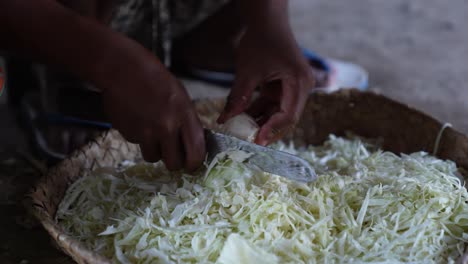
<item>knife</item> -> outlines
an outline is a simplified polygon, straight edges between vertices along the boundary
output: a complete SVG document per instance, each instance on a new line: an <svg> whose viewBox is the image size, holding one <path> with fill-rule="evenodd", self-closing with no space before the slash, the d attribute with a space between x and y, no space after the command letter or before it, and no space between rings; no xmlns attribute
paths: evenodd
<svg viewBox="0 0 468 264"><path fill-rule="evenodd" d="M262 171L281 176L293 180L301 182L311 182L316 180L317 176L314 170L307 161L294 155L285 152L262 146L239 139L238 138L205 129L205 135L208 157L208 162L212 161L218 153L231 150L240 150L254 154L245 161L245 162L249 167L258 168Z"/></svg>

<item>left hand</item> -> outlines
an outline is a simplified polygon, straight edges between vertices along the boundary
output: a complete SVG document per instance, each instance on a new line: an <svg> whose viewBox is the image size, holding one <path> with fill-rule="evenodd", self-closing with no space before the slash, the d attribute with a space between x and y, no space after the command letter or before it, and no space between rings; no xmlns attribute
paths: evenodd
<svg viewBox="0 0 468 264"><path fill-rule="evenodd" d="M310 89L314 87L314 78L311 69L293 37L291 30L288 28L284 30L276 28L272 30L253 28L248 28L238 44L236 62L236 78L225 108L217 122L223 123L229 119L243 112L248 112L261 126L254 143L266 145L279 139L292 129L300 117L309 93ZM252 95L258 86L260 90L260 96L251 103Z"/></svg>

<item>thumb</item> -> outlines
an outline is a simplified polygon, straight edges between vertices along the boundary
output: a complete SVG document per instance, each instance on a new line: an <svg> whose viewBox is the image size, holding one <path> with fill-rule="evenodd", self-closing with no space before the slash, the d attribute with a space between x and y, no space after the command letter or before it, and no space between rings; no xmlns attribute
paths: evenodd
<svg viewBox="0 0 468 264"><path fill-rule="evenodd" d="M248 79L242 80L236 79L233 87L227 99L226 105L223 111L219 117L217 122L222 124L231 118L245 111L250 104L251 99L257 85L258 85L258 81L252 79Z"/></svg>
<svg viewBox="0 0 468 264"><path fill-rule="evenodd" d="M270 118L260 129L255 140L255 143L260 145L265 146L275 141L280 139L293 129L295 123L293 118L290 114L283 112L278 112L273 115Z"/></svg>

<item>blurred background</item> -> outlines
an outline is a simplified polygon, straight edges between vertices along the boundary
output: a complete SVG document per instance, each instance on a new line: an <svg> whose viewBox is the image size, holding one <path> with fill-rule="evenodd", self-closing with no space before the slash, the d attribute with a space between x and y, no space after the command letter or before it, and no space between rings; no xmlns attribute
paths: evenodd
<svg viewBox="0 0 468 264"><path fill-rule="evenodd" d="M468 134L468 65L468 35L466 10L468 1L464 0L441 1L437 0L394 0L390 1L368 0L293 0L291 4L291 22L299 44L324 56L353 62L362 66L369 72L370 90L378 92L430 114L443 122L449 122L458 130ZM195 83L195 89L191 90L192 95L201 96L206 92L206 85ZM222 92L213 92L214 96L222 95Z"/></svg>
<svg viewBox="0 0 468 264"><path fill-rule="evenodd" d="M379 0L292 0L291 5L291 22L298 41L302 46L315 51L323 56L350 61L362 66L369 72L370 90L378 92L423 111L443 122L448 122L461 132L468 133L468 67L465 63L468 59L468 17L466 13L468 6L468 0L395 0L389 1ZM44 168L31 157L24 135L7 106L8 88L0 97L0 204L0 263L64 263L70 261L51 246L49 238L35 222L26 215L22 205L23 196ZM225 96L229 90L197 81L183 80L193 98ZM14 152L21 155L25 171L9 165L15 162L9 155Z"/></svg>

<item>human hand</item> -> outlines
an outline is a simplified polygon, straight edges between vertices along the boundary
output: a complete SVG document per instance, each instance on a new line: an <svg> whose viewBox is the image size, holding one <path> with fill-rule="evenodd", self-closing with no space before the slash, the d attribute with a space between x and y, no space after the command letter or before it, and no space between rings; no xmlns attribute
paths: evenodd
<svg viewBox="0 0 468 264"><path fill-rule="evenodd" d="M261 145L266 145L279 139L292 129L300 117L310 89L314 87L314 79L311 69L295 41L289 29L272 30L253 28L248 28L241 40L237 49L236 74L236 79L225 108L217 121L221 123L245 111L254 118L261 127L254 142ZM258 86L261 94L251 103L252 95Z"/></svg>
<svg viewBox="0 0 468 264"><path fill-rule="evenodd" d="M145 161L154 162L162 159L168 169L173 170L184 168L191 170L195 170L201 165L205 157L205 145L203 129L189 97L181 83L170 74L165 68L151 53L141 49L124 49L132 54L117 56L112 70L99 76L97 82L98 86L103 88L104 105L114 127L130 142L139 144Z"/></svg>

